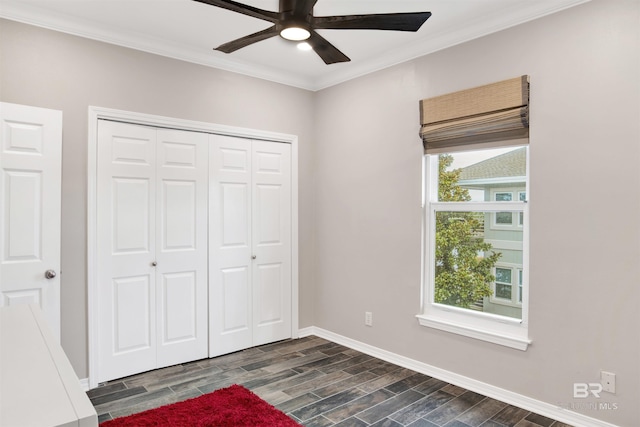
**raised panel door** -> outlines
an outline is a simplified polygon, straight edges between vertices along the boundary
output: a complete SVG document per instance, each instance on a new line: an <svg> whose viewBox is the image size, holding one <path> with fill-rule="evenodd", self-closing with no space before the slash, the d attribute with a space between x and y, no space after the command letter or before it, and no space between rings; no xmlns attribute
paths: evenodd
<svg viewBox="0 0 640 427"><path fill-rule="evenodd" d="M0 103L0 307L21 304L34 304L39 305L55 337L60 341L60 237L62 113L58 111L7 103Z"/></svg>
<svg viewBox="0 0 640 427"><path fill-rule="evenodd" d="M292 283L291 270L291 148L290 144L261 141L254 141L252 147L253 166L252 171L253 202L252 227L253 253L255 257L253 261L253 344L259 345L291 337L291 289Z"/></svg>
<svg viewBox="0 0 640 427"><path fill-rule="evenodd" d="M252 285L250 216L251 212L251 141L246 139L216 135L212 135L210 146L211 151L210 160L210 256L209 266L210 276L209 296L210 318L210 357L228 353L247 348L252 346Z"/></svg>
<svg viewBox="0 0 640 427"><path fill-rule="evenodd" d="M208 134L175 130L159 129L157 133L157 169L158 191L156 211L157 221L157 235L156 258L158 323L157 336L158 343L157 356L158 368L207 357L208 351L207 278L208 260L207 224L208 176Z"/></svg>
<svg viewBox="0 0 640 427"><path fill-rule="evenodd" d="M291 162L290 145L225 136L212 136L210 169L211 183L210 212L211 217L210 244L210 357L291 337Z"/></svg>
<svg viewBox="0 0 640 427"><path fill-rule="evenodd" d="M98 249L97 254L98 291L100 304L99 381L104 381L154 369L156 365L156 292L155 249L156 161L155 146L156 130L148 127L100 120L98 127L97 226Z"/></svg>

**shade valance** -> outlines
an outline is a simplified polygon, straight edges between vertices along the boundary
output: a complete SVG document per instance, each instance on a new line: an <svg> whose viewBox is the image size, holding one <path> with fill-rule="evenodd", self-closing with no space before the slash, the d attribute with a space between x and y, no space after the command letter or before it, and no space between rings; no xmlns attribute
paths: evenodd
<svg viewBox="0 0 640 427"><path fill-rule="evenodd" d="M421 100L421 135L426 153L435 153L455 150L462 146L480 144L484 146L498 146L505 141L524 140L519 143L526 143L528 138L529 124L529 79L527 75L428 99Z"/></svg>

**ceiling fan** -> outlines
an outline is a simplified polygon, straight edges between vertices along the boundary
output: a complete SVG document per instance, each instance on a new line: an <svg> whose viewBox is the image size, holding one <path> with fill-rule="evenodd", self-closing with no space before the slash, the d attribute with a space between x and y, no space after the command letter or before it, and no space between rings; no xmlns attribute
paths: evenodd
<svg viewBox="0 0 640 427"><path fill-rule="evenodd" d="M431 12L420 12L330 16L317 17L313 15L313 8L318 0L279 0L279 12L274 12L261 9L230 0L194 0L196 1L229 10L274 23L272 27L238 39L220 45L214 50L230 53L257 42L279 35L287 40L300 41L305 41L322 59L327 64L351 61L348 57L315 31L319 29L364 29L406 31L416 32L427 19L431 16Z"/></svg>

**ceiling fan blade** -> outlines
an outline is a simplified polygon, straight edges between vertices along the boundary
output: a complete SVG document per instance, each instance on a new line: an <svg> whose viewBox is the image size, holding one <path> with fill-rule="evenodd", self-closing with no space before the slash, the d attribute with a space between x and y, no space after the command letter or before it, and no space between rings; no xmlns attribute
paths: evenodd
<svg viewBox="0 0 640 427"><path fill-rule="evenodd" d="M198 2L218 7L242 14L256 18L265 20L273 23L277 22L279 18L278 13L257 8L234 1L230 0L193 0Z"/></svg>
<svg viewBox="0 0 640 427"><path fill-rule="evenodd" d="M214 49L226 53L230 53L247 46L252 44L269 38L275 36L279 34L279 32L276 28L276 26L272 26L272 27L238 39L225 43Z"/></svg>
<svg viewBox="0 0 640 427"><path fill-rule="evenodd" d="M407 31L416 32L431 15L431 12L410 12L408 13L399 13L379 14L313 17L312 26L316 29L363 29L384 30Z"/></svg>
<svg viewBox="0 0 640 427"><path fill-rule="evenodd" d="M329 42L313 30L310 37L306 41L327 65L330 64L344 62L349 62L351 58L349 58Z"/></svg>

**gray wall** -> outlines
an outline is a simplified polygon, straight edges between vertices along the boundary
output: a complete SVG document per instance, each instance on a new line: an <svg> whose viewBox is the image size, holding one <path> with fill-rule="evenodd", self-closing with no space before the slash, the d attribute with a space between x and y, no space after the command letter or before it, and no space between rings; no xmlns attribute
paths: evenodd
<svg viewBox="0 0 640 427"><path fill-rule="evenodd" d="M299 135L299 236L300 258L300 327L313 325L313 184L314 93L218 70L4 20L0 20L0 101L63 110L63 128L61 324L62 344L80 379L88 377L86 286L86 238L87 146L88 106L98 106L199 121Z"/></svg>
<svg viewBox="0 0 640 427"><path fill-rule="evenodd" d="M314 93L6 21L0 21L0 100L64 110L62 342L80 378L87 376L86 323L86 168L87 105L93 105L294 134L300 136L300 327L315 326L481 381L553 404L571 404L573 382L596 382L601 368L618 374L617 395L603 395L602 402L617 402L618 411L580 411L587 415L630 427L640 421L640 338L636 330L640 320L640 223L640 180L639 5L637 0L594 0L587 4ZM414 316L420 311L421 157L418 105L420 99L521 75L531 75L531 207L530 336L534 343L523 352L419 326ZM374 327L364 327L364 311L374 312Z"/></svg>
<svg viewBox="0 0 640 427"><path fill-rule="evenodd" d="M590 3L323 90L317 96L316 169L316 241L315 326L472 378L552 404L573 404L573 382L599 382L600 369L617 373L617 395L603 394L600 402L619 403L616 411L580 410L586 415L626 426L640 425L640 342L637 328L640 321L640 182L639 1L595 0ZM414 316L420 311L421 147L418 100L525 74L531 75L530 200L531 247L530 336L534 343L524 352L419 326ZM374 312L374 327L364 327L364 311Z"/></svg>

